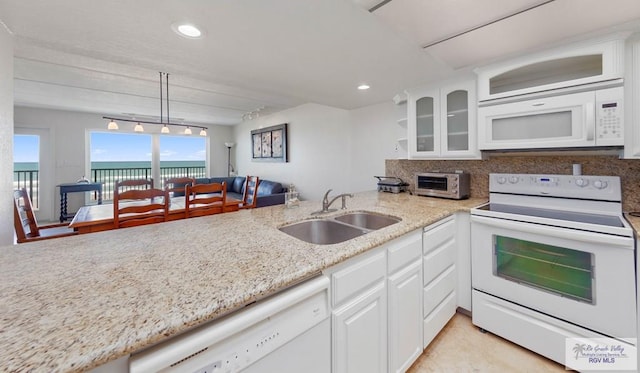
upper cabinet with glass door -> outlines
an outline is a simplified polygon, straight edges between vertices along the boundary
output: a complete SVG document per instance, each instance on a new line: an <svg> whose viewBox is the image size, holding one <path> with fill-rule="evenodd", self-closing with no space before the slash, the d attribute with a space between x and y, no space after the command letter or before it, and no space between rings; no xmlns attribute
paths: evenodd
<svg viewBox="0 0 640 373"><path fill-rule="evenodd" d="M623 78L624 72L624 56L625 44L618 34L617 39L597 42L584 43L560 48L476 69L478 76L478 101L484 102L539 92L545 92L562 88L575 87L587 84L608 81Z"/></svg>
<svg viewBox="0 0 640 373"><path fill-rule="evenodd" d="M475 81L471 80L438 88L422 89L413 90L408 92L408 146L409 158L414 159L436 158L445 159L475 159L480 158L476 142L476 110Z"/></svg>

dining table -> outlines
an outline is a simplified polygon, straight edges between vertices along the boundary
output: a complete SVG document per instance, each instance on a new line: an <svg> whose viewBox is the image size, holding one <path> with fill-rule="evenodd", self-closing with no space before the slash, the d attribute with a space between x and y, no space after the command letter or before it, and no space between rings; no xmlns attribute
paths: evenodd
<svg viewBox="0 0 640 373"><path fill-rule="evenodd" d="M109 230L116 229L114 221L114 208L113 204L98 204L92 205L82 206L75 215L69 226L80 234L104 231ZM168 221L183 219L185 218L185 196L175 196L170 198L168 217ZM223 212L227 212L238 211L242 201L234 198L227 197L224 204ZM128 204L140 204L141 202L136 201L121 203L121 207Z"/></svg>

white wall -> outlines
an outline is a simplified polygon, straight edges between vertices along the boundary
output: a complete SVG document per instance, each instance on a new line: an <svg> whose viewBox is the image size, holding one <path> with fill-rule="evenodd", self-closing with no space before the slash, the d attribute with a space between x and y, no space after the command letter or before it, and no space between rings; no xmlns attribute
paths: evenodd
<svg viewBox="0 0 640 373"><path fill-rule="evenodd" d="M236 145L232 151L234 153L235 167L239 175L256 175L261 178L280 182L287 186L293 182L300 194L301 198L307 200L321 200L323 194L329 189L333 189L332 195L349 191L349 177L351 170L350 134L349 111L332 107L315 104L305 104L300 106L239 124L234 127L234 132ZM276 125L288 122L288 146L289 162L279 163L256 162L251 160L251 130Z"/></svg>
<svg viewBox="0 0 640 373"><path fill-rule="evenodd" d="M42 182L41 189L41 204L47 203L39 213L38 220L55 220L59 214L59 192L55 186L61 183L74 182L84 175L88 178L89 164L89 156L86 151L87 135L87 130L105 130L107 122L98 114L20 107L15 107L15 123L16 131L22 133L29 133L38 132L41 136L43 154L40 156L43 171L50 168L51 173L41 175ZM223 143L232 139L232 128L227 126L210 125L207 130L209 138L210 154L210 175L221 175L226 174L227 166L227 150ZM69 194L69 211L74 211L84 203L83 195L79 194ZM151 132L154 127L146 126L144 132ZM13 158L11 154L9 161Z"/></svg>
<svg viewBox="0 0 640 373"><path fill-rule="evenodd" d="M387 102L350 111L350 128L351 148L350 152L351 164L349 190L357 192L376 189L377 181L373 176L385 176L385 159L398 158L397 140L402 129L396 121L401 117L406 116L406 112L399 111L406 110L406 106L397 107L391 99ZM406 129L402 135L406 138Z"/></svg>
<svg viewBox="0 0 640 373"><path fill-rule="evenodd" d="M407 113L399 113L398 107L390 100L387 102L350 111L314 104L307 104L237 125L234 130L236 146L232 151L236 161L235 165L239 175L254 174L266 179L282 182L284 186L293 183L301 194L302 199L320 201L327 189L333 189L332 195L347 192L356 192L376 189L377 181L373 175L385 175L385 159L397 158L396 143L400 129L396 120ZM289 163L273 163L255 162L251 160L251 130L289 122Z"/></svg>
<svg viewBox="0 0 640 373"><path fill-rule="evenodd" d="M0 27L0 196L4 196L0 199L0 245L7 245L12 243L14 234L13 217L12 193L13 187L13 115L13 38L4 27Z"/></svg>

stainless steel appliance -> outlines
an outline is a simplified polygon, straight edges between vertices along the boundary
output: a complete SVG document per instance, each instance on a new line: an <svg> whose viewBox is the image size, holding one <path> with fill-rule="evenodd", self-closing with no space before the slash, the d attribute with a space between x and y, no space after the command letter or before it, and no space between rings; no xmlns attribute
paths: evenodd
<svg viewBox="0 0 640 373"><path fill-rule="evenodd" d="M427 173L415 173L415 194L419 195L455 199L465 199L469 197L470 193L470 175L465 172L431 172Z"/></svg>
<svg viewBox="0 0 640 373"><path fill-rule="evenodd" d="M473 323L549 358L564 364L566 353L565 341L567 337L616 338L628 348L635 349L636 327L636 304L634 239L632 229L622 216L620 177L602 176L540 175L518 174L490 174L490 203L471 210L472 276Z"/></svg>
<svg viewBox="0 0 640 373"><path fill-rule="evenodd" d="M384 192L397 193L406 192L409 184L403 181L401 178L397 177L377 176L373 176L379 180L377 184L377 190Z"/></svg>

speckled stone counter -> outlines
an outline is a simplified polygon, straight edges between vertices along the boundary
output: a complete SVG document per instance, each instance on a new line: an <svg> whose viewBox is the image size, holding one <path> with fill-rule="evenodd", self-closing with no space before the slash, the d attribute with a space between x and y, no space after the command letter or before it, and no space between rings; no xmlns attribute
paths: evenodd
<svg viewBox="0 0 640 373"><path fill-rule="evenodd" d="M401 222L339 244L318 246L298 240L279 231L278 226L311 218L310 213L320 208L320 202L302 202L299 208L291 209L277 206L57 239L0 248L0 370L15 372L83 371L119 358L237 309L257 299L267 296L314 275L329 267L408 232L426 226L458 211L465 211L484 202L484 198L455 201L399 194L364 192L348 200L348 211L367 210L402 218ZM344 210L327 215L340 215Z"/></svg>
<svg viewBox="0 0 640 373"><path fill-rule="evenodd" d="M626 220L630 223L631 227L633 228L637 236L640 232L640 217L636 216L633 216L627 213L625 215Z"/></svg>

